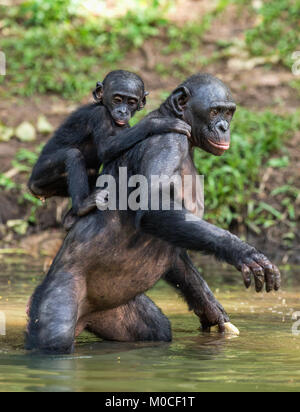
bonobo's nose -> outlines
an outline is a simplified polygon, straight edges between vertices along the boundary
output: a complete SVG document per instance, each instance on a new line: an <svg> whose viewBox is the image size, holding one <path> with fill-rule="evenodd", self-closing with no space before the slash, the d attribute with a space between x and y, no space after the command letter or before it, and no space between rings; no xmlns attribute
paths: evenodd
<svg viewBox="0 0 300 412"><path fill-rule="evenodd" d="M128 114L128 112L127 107L123 106L124 107L121 107L117 110L119 114L123 115L123 116Z"/></svg>
<svg viewBox="0 0 300 412"><path fill-rule="evenodd" d="M229 123L227 121L223 120L223 121L218 122L216 126L217 130L218 130L223 133L227 132L229 128Z"/></svg>

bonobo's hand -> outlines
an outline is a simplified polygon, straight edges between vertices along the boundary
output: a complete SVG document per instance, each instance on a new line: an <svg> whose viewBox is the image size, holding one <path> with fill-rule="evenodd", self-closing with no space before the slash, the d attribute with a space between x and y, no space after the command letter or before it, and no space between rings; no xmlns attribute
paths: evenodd
<svg viewBox="0 0 300 412"><path fill-rule="evenodd" d="M201 310L194 309L195 314L199 317L202 327L203 331L209 332L211 327L218 326L220 332L223 333L225 332L225 323L229 322L230 320L227 314L221 304L215 299L208 301L201 305Z"/></svg>
<svg viewBox="0 0 300 412"><path fill-rule="evenodd" d="M62 222L64 228L67 232L71 230L71 229L79 219L78 215L74 211L73 209L70 209L66 214L63 219Z"/></svg>
<svg viewBox="0 0 300 412"><path fill-rule="evenodd" d="M281 284L281 275L279 269L275 266L262 254L256 251L255 251L246 257L241 259L237 266L238 270L242 272L243 277L246 288L249 288L251 285L251 275L255 276L254 277L256 290L258 293L262 291L265 283L266 285L266 290L269 294L272 290L279 291Z"/></svg>
<svg viewBox="0 0 300 412"><path fill-rule="evenodd" d="M189 125L185 122L179 119L175 119L169 118L165 117L167 118L155 118L151 119L151 134L176 133L186 135L189 139L191 136L191 126Z"/></svg>

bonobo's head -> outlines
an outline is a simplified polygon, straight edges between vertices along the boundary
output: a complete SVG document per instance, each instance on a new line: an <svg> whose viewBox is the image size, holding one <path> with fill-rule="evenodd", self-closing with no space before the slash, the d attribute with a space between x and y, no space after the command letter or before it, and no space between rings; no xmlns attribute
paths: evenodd
<svg viewBox="0 0 300 412"><path fill-rule="evenodd" d="M191 77L174 91L168 100L168 105L171 105L171 110L175 112L176 116L186 121L192 128L192 144L214 155L219 156L223 155L230 147L230 124L236 110L236 105L229 90L219 79L207 74L198 74Z"/></svg>
<svg viewBox="0 0 300 412"><path fill-rule="evenodd" d="M107 75L103 82L98 82L95 90L93 93L94 98L97 103L102 103L109 111L114 122L121 127L128 125L131 118L135 115L136 111L142 110L146 104L146 97L148 94L145 90L144 81L137 75L127 71L120 70L118 71L113 71Z"/></svg>

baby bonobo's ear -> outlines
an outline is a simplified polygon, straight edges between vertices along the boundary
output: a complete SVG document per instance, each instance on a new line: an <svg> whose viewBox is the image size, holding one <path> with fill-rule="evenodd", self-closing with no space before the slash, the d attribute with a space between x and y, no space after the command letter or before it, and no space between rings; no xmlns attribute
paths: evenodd
<svg viewBox="0 0 300 412"><path fill-rule="evenodd" d="M144 95L144 96L139 105L139 106L138 110L141 111L146 106L147 102L147 97L149 94L149 92L145 92Z"/></svg>
<svg viewBox="0 0 300 412"><path fill-rule="evenodd" d="M101 82L97 82L96 87L96 88L93 92L93 94L94 100L98 103L102 102L103 94L103 83Z"/></svg>

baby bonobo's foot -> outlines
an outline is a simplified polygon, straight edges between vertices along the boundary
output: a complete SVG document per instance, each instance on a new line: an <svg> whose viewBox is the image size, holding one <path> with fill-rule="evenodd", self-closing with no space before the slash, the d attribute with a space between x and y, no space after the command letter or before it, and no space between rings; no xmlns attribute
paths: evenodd
<svg viewBox="0 0 300 412"><path fill-rule="evenodd" d="M70 209L66 214L64 218L63 219L62 223L64 227L64 228L67 232L71 230L71 229L74 225L79 219L79 216L75 213L73 209Z"/></svg>
<svg viewBox="0 0 300 412"><path fill-rule="evenodd" d="M96 196L96 192L94 192L88 197L84 200L78 208L77 215L81 217L86 215L88 214L97 208Z"/></svg>

